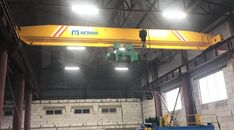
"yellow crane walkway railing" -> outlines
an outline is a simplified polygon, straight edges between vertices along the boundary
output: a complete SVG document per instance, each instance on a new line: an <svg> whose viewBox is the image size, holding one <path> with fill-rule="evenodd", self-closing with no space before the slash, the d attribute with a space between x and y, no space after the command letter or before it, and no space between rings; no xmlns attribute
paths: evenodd
<svg viewBox="0 0 234 130"><path fill-rule="evenodd" d="M198 114L200 113L194 114L182 114L174 115L175 121L174 119L172 123L170 123L170 121L172 117L168 114L166 114L168 113L164 114L164 117L160 117L160 127L165 126L181 126L194 125L198 126L203 125L212 124L219 128L220 126L219 120L217 115L215 114ZM187 122L186 119L188 117L194 117L194 121L192 122Z"/></svg>

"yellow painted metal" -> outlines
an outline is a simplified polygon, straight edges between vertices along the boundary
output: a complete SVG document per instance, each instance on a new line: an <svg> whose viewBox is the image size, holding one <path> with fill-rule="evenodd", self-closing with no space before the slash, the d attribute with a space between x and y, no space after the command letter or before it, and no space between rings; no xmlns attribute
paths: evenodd
<svg viewBox="0 0 234 130"><path fill-rule="evenodd" d="M170 115L168 114L164 114L164 124L165 126L169 126L170 124Z"/></svg>
<svg viewBox="0 0 234 130"><path fill-rule="evenodd" d="M44 46L76 46L99 47L112 47L115 42L119 42L123 44L133 44L137 48L141 47L142 45L141 41L139 37L139 29L125 28L117 28L95 27L75 26L57 25L44 25L40 26L26 26L20 27L19 33L20 37L25 43L29 45ZM214 36L206 34L196 32L176 30L166 30L152 29L148 29L147 41L147 48L158 49L172 49L199 50L203 50L212 45L222 40L220 35Z"/></svg>
<svg viewBox="0 0 234 130"><path fill-rule="evenodd" d="M144 130L152 130L152 128L146 128L148 127L144 128Z"/></svg>
<svg viewBox="0 0 234 130"><path fill-rule="evenodd" d="M196 125L201 125L201 118L199 113L198 112L195 116L196 121Z"/></svg>
<svg viewBox="0 0 234 130"><path fill-rule="evenodd" d="M159 122L160 120L159 126L162 127L163 125L163 118L160 116L159 120L160 118Z"/></svg>

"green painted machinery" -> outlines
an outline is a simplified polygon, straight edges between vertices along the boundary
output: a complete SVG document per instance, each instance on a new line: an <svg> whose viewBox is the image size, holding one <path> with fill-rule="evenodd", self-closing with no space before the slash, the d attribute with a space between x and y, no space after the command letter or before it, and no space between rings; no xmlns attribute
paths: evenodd
<svg viewBox="0 0 234 130"><path fill-rule="evenodd" d="M110 53L109 51L107 54L107 59L109 60L113 60L117 62L121 62L119 61L126 62L137 62L138 60L138 54L134 49L133 45L131 44L125 44L123 45L119 43L115 43L113 47L113 51L112 49Z"/></svg>

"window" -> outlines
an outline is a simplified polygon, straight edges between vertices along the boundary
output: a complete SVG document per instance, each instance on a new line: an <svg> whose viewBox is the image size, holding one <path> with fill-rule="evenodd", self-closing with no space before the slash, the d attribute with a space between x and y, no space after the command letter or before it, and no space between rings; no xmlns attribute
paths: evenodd
<svg viewBox="0 0 234 130"><path fill-rule="evenodd" d="M116 113L117 112L116 108L102 108L102 113Z"/></svg>
<svg viewBox="0 0 234 130"><path fill-rule="evenodd" d="M81 114L82 113L82 109L75 109L74 113L77 114Z"/></svg>
<svg viewBox="0 0 234 130"><path fill-rule="evenodd" d="M116 111L116 108L110 108L110 112L113 113L117 112Z"/></svg>
<svg viewBox="0 0 234 130"><path fill-rule="evenodd" d="M76 114L85 114L90 113L90 109L86 109L88 108L84 109L75 109L74 112Z"/></svg>
<svg viewBox="0 0 234 130"><path fill-rule="evenodd" d="M83 109L83 113L90 113L90 110L88 109Z"/></svg>
<svg viewBox="0 0 234 130"><path fill-rule="evenodd" d="M13 115L13 111L9 110L5 111L4 112L4 116L12 116Z"/></svg>
<svg viewBox="0 0 234 130"><path fill-rule="evenodd" d="M55 110L54 113L57 114L62 114L62 110Z"/></svg>
<svg viewBox="0 0 234 130"><path fill-rule="evenodd" d="M175 88L177 89L174 89L170 91L166 92L166 96L167 106L169 111L173 111L176 101L177 96L179 91L179 88ZM179 94L177 103L175 109L176 110L182 109L181 97L180 94Z"/></svg>
<svg viewBox="0 0 234 130"><path fill-rule="evenodd" d="M57 115L62 114L62 110L46 110L46 115L52 115L56 114Z"/></svg>
<svg viewBox="0 0 234 130"><path fill-rule="evenodd" d="M55 112L53 110L46 110L46 115L51 115Z"/></svg>
<svg viewBox="0 0 234 130"><path fill-rule="evenodd" d="M105 108L102 108L102 113L108 113L109 109Z"/></svg>
<svg viewBox="0 0 234 130"><path fill-rule="evenodd" d="M224 78L223 71L219 71L215 73L207 76L203 78L199 79L200 92L201 96L201 100L202 104L204 104L221 100L227 99L227 96L225 83Z"/></svg>

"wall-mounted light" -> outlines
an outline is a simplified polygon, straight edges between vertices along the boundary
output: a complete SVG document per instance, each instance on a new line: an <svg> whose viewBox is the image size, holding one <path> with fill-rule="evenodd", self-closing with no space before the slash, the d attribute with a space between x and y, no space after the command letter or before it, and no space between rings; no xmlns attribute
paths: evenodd
<svg viewBox="0 0 234 130"><path fill-rule="evenodd" d="M67 47L68 50L85 50L87 48L83 47Z"/></svg>
<svg viewBox="0 0 234 130"><path fill-rule="evenodd" d="M99 13L99 9L93 5L73 5L71 8L73 12L74 12L81 15L94 15Z"/></svg>
<svg viewBox="0 0 234 130"><path fill-rule="evenodd" d="M127 71L129 69L126 67L115 67L115 70L118 71Z"/></svg>
<svg viewBox="0 0 234 130"><path fill-rule="evenodd" d="M187 14L185 12L181 11L164 11L162 14L162 16L168 19L182 19L186 18Z"/></svg>
<svg viewBox="0 0 234 130"><path fill-rule="evenodd" d="M64 70L71 71L78 71L80 68L77 66L68 66L64 68L66 69Z"/></svg>

